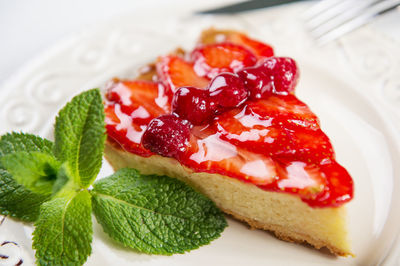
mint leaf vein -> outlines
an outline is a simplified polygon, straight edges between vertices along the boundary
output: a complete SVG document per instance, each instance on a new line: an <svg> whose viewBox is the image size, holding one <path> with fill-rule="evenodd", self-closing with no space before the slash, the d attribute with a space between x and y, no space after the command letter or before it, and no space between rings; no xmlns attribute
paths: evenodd
<svg viewBox="0 0 400 266"><path fill-rule="evenodd" d="M28 155L30 152L35 153L40 153L39 157L50 158L53 147L53 143L47 140L30 134L18 133L14 132L1 136L0 141L0 213L4 215L8 215L28 222L32 222L36 220L39 214L40 205L50 198L51 190L48 189L54 180L46 180L45 174L34 164L30 164L29 171L24 162L29 161ZM37 159L40 161L46 161L46 159ZM31 171L35 172L32 176ZM21 170L23 168L28 171Z"/></svg>
<svg viewBox="0 0 400 266"><path fill-rule="evenodd" d="M131 247L145 253L158 254L165 254L182 253L208 243L219 236L227 224L223 215L213 202L180 181L169 177L149 176L142 176L134 169L122 169L110 177L97 181L92 192L92 202L93 210L97 220L109 236L126 246Z"/></svg>
<svg viewBox="0 0 400 266"><path fill-rule="evenodd" d="M82 265L87 259L91 252L92 230L90 193L85 190L78 192L71 191L67 189L62 191L53 199L43 204L41 210L39 218L35 224L35 230L33 234L33 246L36 250L36 256L38 265Z"/></svg>
<svg viewBox="0 0 400 266"><path fill-rule="evenodd" d="M93 89L80 94L74 97L59 113L56 119L55 130L55 138L54 155L62 162L68 162L76 183L81 185L83 188L87 188L93 181L97 175L100 169L102 160L102 156L104 148L105 134L104 113L101 95L98 89Z"/></svg>

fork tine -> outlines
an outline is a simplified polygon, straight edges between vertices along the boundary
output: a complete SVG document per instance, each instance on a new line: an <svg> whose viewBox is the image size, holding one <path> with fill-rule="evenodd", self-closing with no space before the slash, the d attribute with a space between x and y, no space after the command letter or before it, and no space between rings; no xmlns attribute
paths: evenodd
<svg viewBox="0 0 400 266"><path fill-rule="evenodd" d="M344 0L321 0L316 4L303 13L301 17L305 20L309 19L329 8L338 3L342 2Z"/></svg>
<svg viewBox="0 0 400 266"><path fill-rule="evenodd" d="M341 14L352 7L359 5L360 1L361 2L365 0L349 0L345 1L342 1L336 5L328 9L323 11L305 23L307 27L312 29L317 27L327 21L340 14Z"/></svg>
<svg viewBox="0 0 400 266"><path fill-rule="evenodd" d="M362 15L350 20L322 36L317 39L317 43L321 45L326 44L326 43L335 39L369 22L373 18L378 15L385 13L394 9L400 6L400 0L385 0L379 3L372 6L366 10Z"/></svg>
<svg viewBox="0 0 400 266"><path fill-rule="evenodd" d="M315 37L319 37L346 22L356 17L366 10L367 8L382 0L366 0L362 1L357 5L347 10L335 17L329 20L313 29L312 29L310 33Z"/></svg>

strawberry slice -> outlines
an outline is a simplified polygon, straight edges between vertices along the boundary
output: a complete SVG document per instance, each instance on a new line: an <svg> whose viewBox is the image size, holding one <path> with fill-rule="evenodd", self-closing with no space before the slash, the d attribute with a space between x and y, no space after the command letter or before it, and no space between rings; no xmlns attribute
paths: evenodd
<svg viewBox="0 0 400 266"><path fill-rule="evenodd" d="M199 172L205 172L222 174L240 179L246 182L250 182L257 185L267 185L273 182L277 179L277 173L275 168L275 164L271 158L263 155L250 152L235 146L219 137L219 134L211 134L211 131L199 133L204 136L203 138L197 137L198 133L196 127L192 130L192 134L189 147L185 156L189 159L184 161L184 164ZM209 136L205 136L208 132Z"/></svg>
<svg viewBox="0 0 400 266"><path fill-rule="evenodd" d="M242 46L231 43L220 43L216 44L203 45L198 47L192 52L191 57L194 63L194 68L196 72L200 76L206 76L210 78L214 77L218 74L222 72L237 72L245 67L254 65L257 61L257 59L254 54L247 49Z"/></svg>
<svg viewBox="0 0 400 266"><path fill-rule="evenodd" d="M148 123L154 118L166 113L169 113L171 109L170 102L170 98L165 93L164 86L157 82L133 80L123 80L125 81L114 80L108 87L106 95L106 104L105 108L106 118L106 128L109 137L120 144L125 150L139 154L143 156L148 156L153 153L147 150L140 144L142 135L147 127Z"/></svg>
<svg viewBox="0 0 400 266"><path fill-rule="evenodd" d="M319 166L314 164L308 164L304 162L298 161L293 161L286 163L280 163L280 167L277 167L280 178L277 184L277 188L283 191L299 195L304 200L310 200L322 195L326 186L327 182L325 174L321 170Z"/></svg>
<svg viewBox="0 0 400 266"><path fill-rule="evenodd" d="M249 38L246 34L235 31L210 29L202 33L201 39L201 43L206 44L216 43L221 42L230 42L236 44L241 45L253 52L257 57L269 57L274 55L273 48L269 45L259 41Z"/></svg>
<svg viewBox="0 0 400 266"><path fill-rule="evenodd" d="M270 57L274 55L274 53L273 48L269 45L256 40L252 39L248 37L244 34L236 32L233 33L229 34L228 33L226 41L227 40L237 44L240 44L252 51L256 56L261 57Z"/></svg>
<svg viewBox="0 0 400 266"><path fill-rule="evenodd" d="M288 128L295 127L299 126L309 128L314 130L319 129L319 121L316 115L310 110L308 106L299 100L296 96L290 94L286 96L272 96L265 100L260 100L253 102L248 102L249 108L254 112L263 117L269 117L274 118L274 124L284 125Z"/></svg>
<svg viewBox="0 0 400 266"><path fill-rule="evenodd" d="M166 94L164 86L157 82L134 80L126 80L122 81L116 81L110 84L109 84L106 95L106 99L111 102L120 104L123 112L130 115L137 110L133 115L135 117L133 118L144 119L148 122L153 118L166 113L170 112L171 108L170 101L170 97Z"/></svg>
<svg viewBox="0 0 400 266"><path fill-rule="evenodd" d="M340 165L336 162L321 165L321 170L327 178L329 182L329 189L325 188L326 194L317 198L324 204L332 206L338 206L344 203L349 201L353 198L354 188L353 180L345 168Z"/></svg>
<svg viewBox="0 0 400 266"><path fill-rule="evenodd" d="M117 103L112 103L105 106L105 111L106 119L105 119L108 138L114 142L118 143L121 147L127 151L147 157L153 154L144 148L140 143L143 133L147 126L134 123L132 117L121 110L121 105Z"/></svg>
<svg viewBox="0 0 400 266"><path fill-rule="evenodd" d="M293 154L297 159L306 162L311 162L319 164L326 162L330 162L334 159L335 155L332 146L328 137L323 132L321 129L316 130L312 130L308 129L299 128L291 132L290 136L294 144L295 150Z"/></svg>
<svg viewBox="0 0 400 266"><path fill-rule="evenodd" d="M207 86L210 81L206 78L198 76L194 70L192 64L187 62L180 57L173 55L168 56L164 56L159 58L156 64L157 73L161 81L172 93L176 92L178 88L185 86L191 86L199 88L203 88Z"/></svg>
<svg viewBox="0 0 400 266"><path fill-rule="evenodd" d="M324 177L327 180L325 185L323 191L317 194L310 197L303 197L303 200L311 206L337 207L341 205L346 202L350 201L353 197L354 190L354 186L353 181L346 169L334 161L326 164L321 164L319 167L320 175Z"/></svg>
<svg viewBox="0 0 400 266"><path fill-rule="evenodd" d="M221 138L237 146L249 151L270 156L287 155L293 154L295 147L295 143L292 141L290 133L286 129L272 123L273 119L268 117L264 118L247 107L244 107L239 113L237 109L221 114L215 122L215 126L221 135Z"/></svg>
<svg viewBox="0 0 400 266"><path fill-rule="evenodd" d="M162 84L157 82L143 81L134 80L132 81L123 81L120 85L124 88L121 90L128 90L130 94L130 99L133 104L137 104L141 106L149 112L150 116L155 117L167 113L171 112L171 97L165 89L165 88Z"/></svg>
<svg viewBox="0 0 400 266"><path fill-rule="evenodd" d="M280 159L289 160L294 159L306 162L320 163L325 159L333 159L334 155L332 147L328 138L320 129L315 126L307 126L302 117L311 111L294 114L290 112L298 109L294 108L288 108L280 110L276 108L270 108L269 112L262 113L258 112L260 101L248 105L241 109L237 109L221 114L215 122L216 129L221 134L221 138L235 145L252 152L268 155L276 159ZM290 121L298 121L303 122L296 124ZM278 119L278 123L274 120ZM287 122L283 123L284 119Z"/></svg>

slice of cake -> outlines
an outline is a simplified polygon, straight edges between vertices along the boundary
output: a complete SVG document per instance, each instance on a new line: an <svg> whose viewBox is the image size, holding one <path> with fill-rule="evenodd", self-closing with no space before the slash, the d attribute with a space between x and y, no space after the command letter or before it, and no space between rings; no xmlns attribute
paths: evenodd
<svg viewBox="0 0 400 266"><path fill-rule="evenodd" d="M334 254L343 256L352 255L347 237L344 204L353 198L353 181L345 169L336 162L334 152L328 137L321 131L318 119L307 106L293 94L300 73L293 58L275 57L271 47L235 31L219 31L212 29L203 32L198 44L193 51L187 53L181 50L158 58L155 64L150 65L134 80L113 80L107 87L105 111L108 137L105 153L107 159L115 170L124 167L134 168L145 174L165 175L182 180L209 197L225 212L255 228L273 231L279 239L296 242L306 242L317 248L327 247Z"/></svg>

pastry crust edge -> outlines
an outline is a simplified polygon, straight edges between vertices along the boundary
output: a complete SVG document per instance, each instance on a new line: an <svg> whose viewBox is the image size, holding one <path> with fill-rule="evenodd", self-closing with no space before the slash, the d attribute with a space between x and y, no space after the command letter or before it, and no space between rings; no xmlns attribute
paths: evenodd
<svg viewBox="0 0 400 266"><path fill-rule="evenodd" d="M345 257L349 256L356 257L351 251L338 248L326 241L311 237L309 234L302 234L298 232L281 227L283 226L267 223L263 223L254 219L247 217L228 209L218 206L223 212L242 222L247 223L251 229L259 229L271 232L279 239L284 241L301 244L308 244L318 250L322 248L327 248L333 255ZM133 156L144 158L147 158L129 152L122 149L120 145L109 139L107 139L105 152L104 156L115 172L122 167L115 167L113 161L107 153L110 149L118 156L124 156L120 153L127 153ZM171 158L163 157L159 155L152 155L157 156L175 163L179 164L188 174L195 173L194 171L180 164L175 159ZM187 177L181 176L177 176L176 178L199 190L197 186L190 181ZM259 189L262 190L251 183L246 183ZM243 183L242 181L234 179L238 182ZM302 201L295 196L291 195L300 201ZM281 192L273 192L277 194Z"/></svg>

